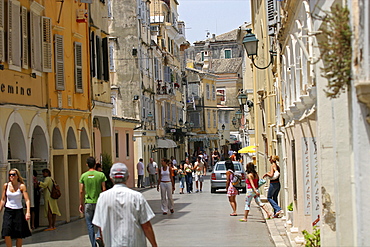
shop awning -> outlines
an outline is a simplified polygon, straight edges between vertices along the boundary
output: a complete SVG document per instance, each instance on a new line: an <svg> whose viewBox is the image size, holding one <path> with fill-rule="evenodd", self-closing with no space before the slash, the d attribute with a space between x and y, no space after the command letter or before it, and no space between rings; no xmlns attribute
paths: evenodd
<svg viewBox="0 0 370 247"><path fill-rule="evenodd" d="M173 140L167 139L158 139L157 142L157 148L173 148L177 147L176 141L175 143Z"/></svg>
<svg viewBox="0 0 370 247"><path fill-rule="evenodd" d="M256 146L252 145L250 146L248 146L243 148L238 151L238 153L252 153L256 152Z"/></svg>

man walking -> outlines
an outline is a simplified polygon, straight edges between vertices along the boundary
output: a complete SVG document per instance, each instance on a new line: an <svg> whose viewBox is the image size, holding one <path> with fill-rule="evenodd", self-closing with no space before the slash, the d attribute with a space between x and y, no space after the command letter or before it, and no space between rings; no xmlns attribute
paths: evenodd
<svg viewBox="0 0 370 247"><path fill-rule="evenodd" d="M89 170L81 175L80 180L80 195L79 197L80 201L79 210L81 213L85 213L85 218L87 226L89 237L92 247L96 246L97 241L101 247L101 239L99 230L97 233L97 238L95 238L95 234L94 227L92 223L98 198L101 192L106 190L105 184L106 176L101 172L95 170L96 161L94 157L89 157L87 160L87 165L89 168Z"/></svg>
<svg viewBox="0 0 370 247"><path fill-rule="evenodd" d="M147 170L149 174L150 188L156 187L155 186L157 182L156 178L157 180L158 167L157 163L152 159L154 158L150 158L150 161L147 166Z"/></svg>
<svg viewBox="0 0 370 247"><path fill-rule="evenodd" d="M114 185L111 189L102 193L99 198L96 207L96 212L92 223L101 229L104 241L106 246L116 247L127 246L146 246L146 238L148 239L152 246L156 247L157 245L153 229L150 220L155 216L152 210L146 200L141 193L130 189L126 185L127 180L129 177L128 169L124 163L115 163L110 170L110 177Z"/></svg>
<svg viewBox="0 0 370 247"><path fill-rule="evenodd" d="M138 188L142 187L140 188L145 188L144 185L144 165L143 160L144 159L140 158L138 163L137 164L138 179L137 186Z"/></svg>
<svg viewBox="0 0 370 247"><path fill-rule="evenodd" d="M198 191L202 192L202 188L204 179L204 176L206 176L206 167L200 156L198 156L194 166L195 173L196 189L196 193L200 192ZM200 187L200 191L199 189Z"/></svg>

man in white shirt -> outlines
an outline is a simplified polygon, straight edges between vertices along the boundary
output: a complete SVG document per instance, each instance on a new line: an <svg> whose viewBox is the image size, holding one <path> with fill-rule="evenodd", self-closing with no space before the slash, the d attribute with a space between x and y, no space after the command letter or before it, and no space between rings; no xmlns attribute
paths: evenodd
<svg viewBox="0 0 370 247"><path fill-rule="evenodd" d="M129 174L128 169L124 163L117 163L112 166L110 173L110 177L114 184L114 187L100 194L99 198L96 205L95 214L92 223L100 228L102 233L103 239L105 246L117 247L128 246L147 246L146 239L148 239L152 246L156 247L157 245L153 229L150 220L155 216L152 210L146 200L140 192L134 191L128 188L126 184Z"/></svg>
<svg viewBox="0 0 370 247"><path fill-rule="evenodd" d="M144 185L144 165L143 160L144 159L140 158L138 163L137 164L138 179L137 183L137 187L139 188L142 187L140 188L145 188Z"/></svg>
<svg viewBox="0 0 370 247"><path fill-rule="evenodd" d="M154 188L157 183L157 179L158 167L157 163L152 159L154 158L150 158L150 161L147 166L147 170L149 174L150 188Z"/></svg>

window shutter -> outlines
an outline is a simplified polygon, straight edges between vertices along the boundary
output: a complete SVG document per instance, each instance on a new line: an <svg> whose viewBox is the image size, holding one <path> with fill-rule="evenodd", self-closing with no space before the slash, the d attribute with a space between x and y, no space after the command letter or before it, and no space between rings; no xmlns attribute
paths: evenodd
<svg viewBox="0 0 370 247"><path fill-rule="evenodd" d="M52 51L51 28L51 19L46 17L42 17L42 38L43 36L42 45L43 65L43 71L46 72L52 72Z"/></svg>
<svg viewBox="0 0 370 247"><path fill-rule="evenodd" d="M102 67L101 50L101 44L100 37L98 36L96 36L96 57L97 71L96 69L97 73L97 79L102 79Z"/></svg>
<svg viewBox="0 0 370 247"><path fill-rule="evenodd" d="M21 55L20 51L21 43L21 37L20 33L21 29L20 24L20 3L17 1L13 0L9 0L8 5L8 61L10 65L19 66L20 68L21 64Z"/></svg>
<svg viewBox="0 0 370 247"><path fill-rule="evenodd" d="M4 36L4 0L0 0L0 62L4 62L5 60L5 46L4 41L5 43Z"/></svg>
<svg viewBox="0 0 370 247"><path fill-rule="evenodd" d="M28 46L29 48L28 39L28 20L27 16L28 12L26 7L22 7L21 17L22 19L22 68L24 69L28 69L29 65L29 51Z"/></svg>
<svg viewBox="0 0 370 247"><path fill-rule="evenodd" d="M90 55L90 69L91 75L92 77L96 77L96 57L95 40L95 34L96 33L92 32L90 38L90 50L91 48Z"/></svg>
<svg viewBox="0 0 370 247"><path fill-rule="evenodd" d="M30 13L30 25L31 35L30 39L31 47L31 68L36 70L38 71L42 71L42 61L41 40L41 16L36 13L32 11Z"/></svg>
<svg viewBox="0 0 370 247"><path fill-rule="evenodd" d="M64 75L64 43L63 36L56 34L55 35L55 73L56 79L55 77L56 83L56 90L65 90Z"/></svg>
<svg viewBox="0 0 370 247"><path fill-rule="evenodd" d="M76 92L79 93L83 93L83 87L82 60L82 44L78 42L75 42L75 83Z"/></svg>
<svg viewBox="0 0 370 247"><path fill-rule="evenodd" d="M276 10L277 12L276 4L276 0L266 0L267 11L268 25L268 35L274 35L275 29L276 23L277 25L277 21Z"/></svg>
<svg viewBox="0 0 370 247"><path fill-rule="evenodd" d="M109 44L109 58L110 72L115 72L114 56L114 42L111 41Z"/></svg>
<svg viewBox="0 0 370 247"><path fill-rule="evenodd" d="M102 41L102 51L103 73L103 80L105 81L109 81L109 60L108 43L108 38L103 38Z"/></svg>

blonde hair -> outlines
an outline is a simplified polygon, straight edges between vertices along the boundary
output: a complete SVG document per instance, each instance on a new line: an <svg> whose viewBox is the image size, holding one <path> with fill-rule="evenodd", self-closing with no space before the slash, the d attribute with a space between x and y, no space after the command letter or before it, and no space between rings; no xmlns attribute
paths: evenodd
<svg viewBox="0 0 370 247"><path fill-rule="evenodd" d="M24 184L24 182L23 178L20 173L20 171L16 168L11 168L13 169L9 170L8 175L11 171L15 171L17 175L18 179L18 182L21 182L19 183Z"/></svg>
<svg viewBox="0 0 370 247"><path fill-rule="evenodd" d="M279 156L273 155L270 157L270 161L276 163L278 160L279 162Z"/></svg>

